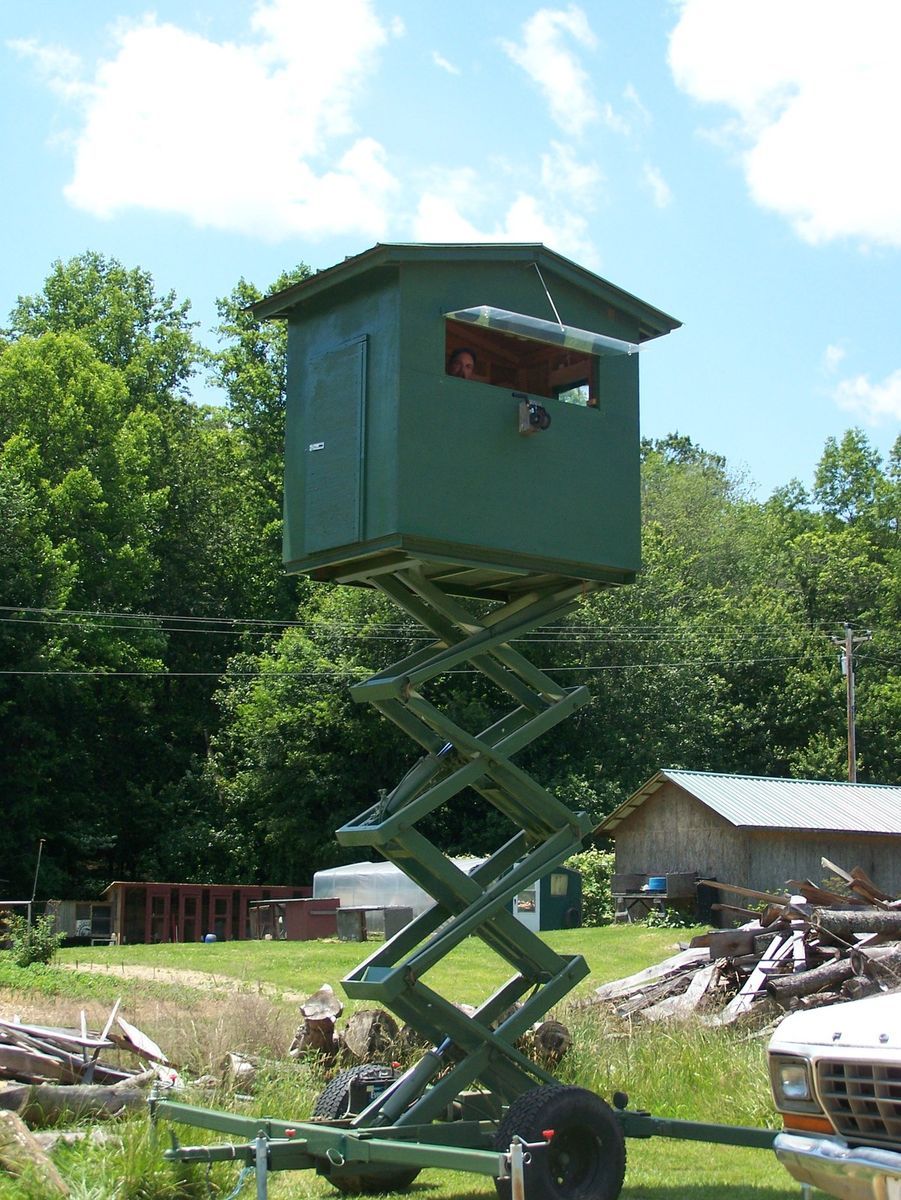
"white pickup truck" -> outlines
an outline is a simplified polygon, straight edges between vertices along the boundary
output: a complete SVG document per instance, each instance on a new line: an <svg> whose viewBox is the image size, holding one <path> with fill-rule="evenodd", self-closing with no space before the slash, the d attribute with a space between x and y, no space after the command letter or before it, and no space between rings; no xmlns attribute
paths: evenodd
<svg viewBox="0 0 901 1200"><path fill-rule="evenodd" d="M795 1179L843 1200L901 1200L901 990L840 1004L797 1012L786 1017L775 1030L768 1048L771 1086L785 1128L774 1141L776 1155Z"/></svg>

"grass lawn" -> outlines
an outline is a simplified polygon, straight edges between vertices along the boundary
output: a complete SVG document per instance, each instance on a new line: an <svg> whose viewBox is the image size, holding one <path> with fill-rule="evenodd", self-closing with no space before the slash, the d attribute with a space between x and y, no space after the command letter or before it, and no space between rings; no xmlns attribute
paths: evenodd
<svg viewBox="0 0 901 1200"><path fill-rule="evenodd" d="M306 1117L325 1079L315 1066L286 1058L287 1039L297 1022L296 994L308 994L328 982L340 992L340 979L357 965L369 947L327 940L307 943L254 942L68 949L58 959L70 967L98 962L110 970L99 975L52 968L39 975L12 971L0 961L0 1017L20 1010L48 1024L77 1023L78 1004L86 1007L93 1025L113 998L122 995L125 1013L182 1063L220 1062L227 1048L263 1054L270 1063L251 1100L241 1101L227 1094L185 1096L187 1102L300 1121ZM560 1081L588 1087L608 1098L614 1089L628 1092L632 1107L675 1118L759 1126L775 1124L765 1073L766 1034L748 1028L708 1029L697 1024L631 1025L596 1007L568 1008L565 1000L556 1012L571 1027L575 1044L559 1070ZM655 1138L628 1140L628 1166L621 1200L798 1200L798 1188L768 1151ZM217 1164L207 1182L205 1168L193 1167L184 1179L162 1158L143 1114L121 1125L122 1145L116 1149L81 1146L60 1152L57 1161L77 1200L224 1200L237 1182L237 1169ZM600 983L627 975L671 955L694 931L611 925L605 928L561 931L543 935L558 952L585 955L592 973L575 994L584 997ZM430 985L453 1001L478 1003L512 972L477 939L471 939L428 974ZM489 1200L496 1195L491 1179L431 1169L420 1175L407 1194L415 1200ZM270 1200L315 1200L339 1195L312 1172L290 1172L269 1177ZM171 970L212 972L223 980L223 987L205 991L169 983ZM0 1200L45 1200L40 1189L0 1174ZM180 1129L181 1141L223 1140L196 1130ZM149 969L151 979L127 979L129 965ZM255 1184L250 1178L240 1196L253 1195Z"/></svg>
<svg viewBox="0 0 901 1200"><path fill-rule="evenodd" d="M134 964L166 971L173 969L210 972L239 980L250 989L261 983L282 991L309 994L327 982L337 989L341 979L381 943L363 944L325 940L305 942L277 942L255 941L70 948L59 952L59 961L71 965L91 963L101 964L113 970ZM584 996L603 982L620 978L676 952L680 940L684 941L700 930L679 930L618 925L599 928L553 931L542 935L551 947L563 955L583 954L592 972L572 994ZM471 937L425 976L437 991L456 1002L476 1003L512 974L510 966L491 952L480 939Z"/></svg>

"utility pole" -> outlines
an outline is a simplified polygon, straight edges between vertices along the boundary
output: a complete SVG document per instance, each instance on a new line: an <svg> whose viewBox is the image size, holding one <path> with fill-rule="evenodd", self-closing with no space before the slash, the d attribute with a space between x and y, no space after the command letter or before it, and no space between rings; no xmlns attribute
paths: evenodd
<svg viewBox="0 0 901 1200"><path fill-rule="evenodd" d="M28 921L30 927L33 922L33 911L36 895L38 879L43 847L45 843L45 838L40 838L38 847L37 861L34 878L31 900L28 905Z"/></svg>
<svg viewBox="0 0 901 1200"><path fill-rule="evenodd" d="M850 624L844 623L844 636L840 638L832 637L832 641L841 647L840 665L846 682L847 733L847 766L849 782L857 782L856 760L856 710L855 683L853 659L855 645L871 640L871 635L867 630L855 636Z"/></svg>

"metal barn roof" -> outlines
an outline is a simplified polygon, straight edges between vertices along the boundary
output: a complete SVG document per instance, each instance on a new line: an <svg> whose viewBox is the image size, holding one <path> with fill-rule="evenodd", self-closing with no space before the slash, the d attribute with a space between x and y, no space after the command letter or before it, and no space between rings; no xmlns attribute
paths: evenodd
<svg viewBox="0 0 901 1200"><path fill-rule="evenodd" d="M758 777L666 769L657 773L598 826L597 832L610 834L666 782L673 782L732 824L744 828L827 831L849 833L901 835L901 786Z"/></svg>

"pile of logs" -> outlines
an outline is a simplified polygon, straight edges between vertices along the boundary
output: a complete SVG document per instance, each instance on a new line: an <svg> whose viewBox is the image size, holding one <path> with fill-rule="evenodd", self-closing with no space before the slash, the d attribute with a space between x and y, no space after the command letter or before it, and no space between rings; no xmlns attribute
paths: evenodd
<svg viewBox="0 0 901 1200"><path fill-rule="evenodd" d="M156 1079L178 1086L179 1078L160 1047L118 1014L118 1000L101 1033L90 1032L83 1012L80 1028L71 1029L22 1023L19 1019L0 1020L0 1169L17 1175L26 1167L41 1179L46 1195L67 1195L69 1191L46 1154L48 1148L31 1129L87 1117L97 1119L114 1117L147 1104L147 1086ZM127 1068L104 1060L100 1055L124 1050L141 1062L139 1066Z"/></svg>
<svg viewBox="0 0 901 1200"><path fill-rule="evenodd" d="M336 1023L343 1011L343 1004L329 985L325 984L299 1006L305 1023L298 1027L289 1050L291 1057L316 1056L326 1065L389 1061L407 1058L416 1051L426 1048L427 1044L410 1025L399 1026L391 1014L382 1009L364 1009L355 1011L340 1029ZM569 1028L555 1020L545 1020L534 1025L520 1041L519 1048L541 1064L550 1067L556 1065L569 1049L572 1040ZM471 1016L477 1012L471 1005L459 1004L458 1008Z"/></svg>
<svg viewBox="0 0 901 1200"><path fill-rule="evenodd" d="M712 930L693 939L688 948L641 973L598 987L588 1003L610 1003L619 1016L651 1021L697 1013L707 1024L726 1025L752 1012L772 1014L799 1007L815 1007L901 987L901 900L880 890L860 867L848 872L824 858L822 866L841 882L842 893L806 881L789 880L786 894L772 894L709 880L701 881L711 888L750 899L760 906L759 911L724 903L713 906L737 918L748 918L738 928Z"/></svg>

